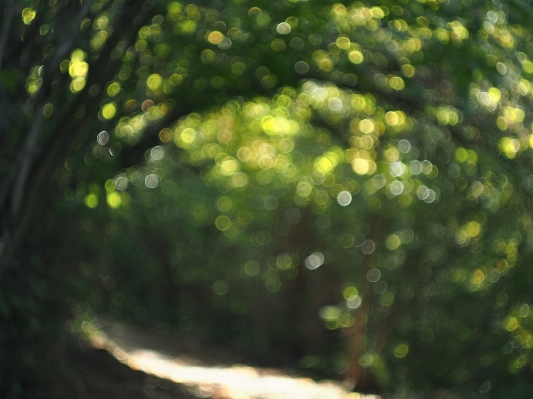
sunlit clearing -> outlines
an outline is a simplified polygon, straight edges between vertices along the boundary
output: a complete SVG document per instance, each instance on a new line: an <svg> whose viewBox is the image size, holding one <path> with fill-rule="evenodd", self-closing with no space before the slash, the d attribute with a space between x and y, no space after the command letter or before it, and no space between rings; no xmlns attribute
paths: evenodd
<svg viewBox="0 0 533 399"><path fill-rule="evenodd" d="M178 383L186 384L191 393L199 397L236 398L308 399L317 398L340 399L380 399L373 395L363 395L356 393L349 393L336 382L328 381L316 382L308 378L291 377L275 370L258 369L244 365L222 366L211 366L203 365L201 361L187 356L172 356L164 350L153 350L146 345L142 345L142 335L138 336L122 326L118 328L110 328L105 331L97 330L91 335L91 344L97 348L105 349L118 360L133 369ZM331 317L330 313L335 313L335 309L325 309L326 317ZM405 348L401 347L399 351L400 356L406 354Z"/></svg>

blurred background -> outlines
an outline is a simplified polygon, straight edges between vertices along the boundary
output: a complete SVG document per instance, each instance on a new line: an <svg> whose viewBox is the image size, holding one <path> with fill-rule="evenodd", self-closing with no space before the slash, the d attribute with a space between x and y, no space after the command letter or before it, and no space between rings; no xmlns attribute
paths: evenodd
<svg viewBox="0 0 533 399"><path fill-rule="evenodd" d="M490 397L525 398L531 390L533 334L532 236L532 111L533 37L530 26L533 8L521 0L495 1L445 0L337 2L288 0L276 2L238 0L197 2L105 0L2 0L0 8L0 391L5 398L48 396L54 381L68 382L68 371L58 366L73 338L83 333L83 322L105 319L166 328L244 353L254 364L295 369L311 377L340 380L359 391L398 394L417 393L466 398Z"/></svg>

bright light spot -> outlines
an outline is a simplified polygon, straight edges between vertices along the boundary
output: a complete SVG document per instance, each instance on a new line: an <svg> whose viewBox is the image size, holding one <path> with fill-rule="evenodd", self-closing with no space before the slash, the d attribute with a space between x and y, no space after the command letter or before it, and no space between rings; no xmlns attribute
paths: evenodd
<svg viewBox="0 0 533 399"><path fill-rule="evenodd" d="M360 121L358 125L360 131L366 134L372 133L374 130L375 129L374 122L372 119L364 119Z"/></svg>
<svg viewBox="0 0 533 399"><path fill-rule="evenodd" d="M259 245L268 245L271 241L271 236L270 232L266 230L261 230L263 231L258 232L255 237Z"/></svg>
<svg viewBox="0 0 533 399"><path fill-rule="evenodd" d="M52 114L54 110L54 108L53 104L49 103L46 103L48 104L45 104L42 110L44 116L46 117L50 117Z"/></svg>
<svg viewBox="0 0 533 399"><path fill-rule="evenodd" d="M401 241L399 236L395 234L393 234L389 236L386 241L386 247L390 250L394 250L398 249L401 244Z"/></svg>
<svg viewBox="0 0 533 399"><path fill-rule="evenodd" d="M106 145L109 139L109 134L105 131L101 131L97 136L97 142L101 145Z"/></svg>
<svg viewBox="0 0 533 399"><path fill-rule="evenodd" d="M434 190L430 189L428 191L428 195L425 199L424 201L427 203L431 203L435 201L436 197L436 194Z"/></svg>
<svg viewBox="0 0 533 399"><path fill-rule="evenodd" d="M110 103L105 105L102 107L102 116L106 119L111 119L115 116L116 112L116 107L114 103Z"/></svg>
<svg viewBox="0 0 533 399"><path fill-rule="evenodd" d="M115 82L111 84L110 84L107 89L107 93L110 97L114 97L115 96L119 93L121 88L119 83Z"/></svg>
<svg viewBox="0 0 533 399"><path fill-rule="evenodd" d="M291 27L287 22L283 22L277 25L279 26L276 27L276 31L281 34L284 35L289 34L291 31Z"/></svg>
<svg viewBox="0 0 533 399"><path fill-rule="evenodd" d="M321 266L324 262L324 257L322 253L320 252L315 252L306 258L305 262L305 266L310 270L314 270Z"/></svg>
<svg viewBox="0 0 533 399"><path fill-rule="evenodd" d="M230 210L232 208L233 204L232 200L229 197L223 196L216 201L216 207L222 212L226 212Z"/></svg>
<svg viewBox="0 0 533 399"><path fill-rule="evenodd" d="M458 123L459 121L459 116L457 112L453 108L449 107L440 107L437 111L436 116L439 123L443 125L454 125Z"/></svg>
<svg viewBox="0 0 533 399"><path fill-rule="evenodd" d="M377 189L380 189L385 186L386 182L386 178L382 175L380 174L376 174L371 180L372 185Z"/></svg>
<svg viewBox="0 0 533 399"><path fill-rule="evenodd" d="M299 222L301 217L300 212L295 208L289 208L285 213L285 217L287 222L291 224L295 224Z"/></svg>
<svg viewBox="0 0 533 399"><path fill-rule="evenodd" d="M71 82L70 87L71 92L75 93L80 91L85 87L86 83L86 79L84 78L76 78Z"/></svg>
<svg viewBox="0 0 533 399"><path fill-rule="evenodd" d="M370 240L364 240L361 246L361 251L365 254L370 254L374 252L376 247L374 241Z"/></svg>
<svg viewBox="0 0 533 399"><path fill-rule="evenodd" d="M350 48L351 42L349 38L344 36L341 36L337 38L336 43L338 47L344 50L346 50Z"/></svg>
<svg viewBox="0 0 533 399"><path fill-rule="evenodd" d="M108 26L109 22L108 16L102 15L95 21L96 27L97 25L99 29L104 29Z"/></svg>
<svg viewBox="0 0 533 399"><path fill-rule="evenodd" d="M278 200L275 196L267 196L264 201L264 205L265 209L270 210L275 210L278 206L279 201Z"/></svg>
<svg viewBox="0 0 533 399"><path fill-rule="evenodd" d="M516 373L520 371L527 363L528 359L525 355L521 355L516 358L509 363L508 370L512 373Z"/></svg>
<svg viewBox="0 0 533 399"><path fill-rule="evenodd" d="M239 162L235 159L231 157L227 157L222 162L220 166L221 172L224 176L230 176L237 172L240 168L240 166Z"/></svg>
<svg viewBox="0 0 533 399"><path fill-rule="evenodd" d="M428 198L429 194L429 190L425 185L421 185L417 190L416 193L417 197L421 200L425 200Z"/></svg>
<svg viewBox="0 0 533 399"><path fill-rule="evenodd" d="M327 228L330 226L331 220L329 217L330 216L324 215L323 214L318 216L315 222L318 228L322 229L326 229Z"/></svg>
<svg viewBox="0 0 533 399"><path fill-rule="evenodd" d="M123 176L118 176L115 181L115 185L116 189L122 191L126 189L128 184L128 182L127 178Z"/></svg>
<svg viewBox="0 0 533 399"><path fill-rule="evenodd" d="M239 172L231 176L231 183L233 187L241 187L245 186L248 182L248 177L245 173L241 172Z"/></svg>
<svg viewBox="0 0 533 399"><path fill-rule="evenodd" d="M297 194L303 197L309 196L313 190L313 186L312 182L307 181L303 180L304 181L300 181L296 187Z"/></svg>
<svg viewBox="0 0 533 399"><path fill-rule="evenodd" d="M405 173L406 169L404 164L402 162L398 161L397 161L390 164L389 169L390 174L395 177L397 177L401 176Z"/></svg>
<svg viewBox="0 0 533 399"><path fill-rule="evenodd" d="M385 119L388 124L392 126L394 126L398 124L399 122L399 117L397 113L393 111L390 111L385 114Z"/></svg>
<svg viewBox="0 0 533 399"><path fill-rule="evenodd" d="M191 34L195 32L197 26L196 22L195 22L191 20L187 20L183 22L180 25L181 28L183 33L187 34Z"/></svg>
<svg viewBox="0 0 533 399"><path fill-rule="evenodd" d="M215 221L215 225L219 230L224 231L228 230L231 226L231 222L230 218L224 215L220 215L222 216L217 217Z"/></svg>
<svg viewBox="0 0 533 399"><path fill-rule="evenodd" d="M392 89L400 91L401 90L405 87L405 84L402 78L395 76L391 76L393 77L387 78L387 83Z"/></svg>
<svg viewBox="0 0 533 399"><path fill-rule="evenodd" d="M422 172L422 168L421 164L418 160L414 160L409 163L409 167L411 172L411 174L416 175L421 173Z"/></svg>
<svg viewBox="0 0 533 399"><path fill-rule="evenodd" d="M292 260L289 254L283 253L278 256L276 260L277 267L281 270L286 270L290 268L292 264Z"/></svg>
<svg viewBox="0 0 533 399"><path fill-rule="evenodd" d="M506 156L507 158L511 159L515 158L516 155L520 149L520 145L519 141L513 138L507 137L502 137L504 138L500 139L499 146L502 151Z"/></svg>
<svg viewBox="0 0 533 399"><path fill-rule="evenodd" d="M501 92L498 88L492 87L486 92L479 91L477 94L478 101L488 110L491 112L495 110L501 98Z"/></svg>
<svg viewBox="0 0 533 399"><path fill-rule="evenodd" d="M361 297L357 295L351 297L346 300L346 306L351 309L356 309L361 305L362 301Z"/></svg>
<svg viewBox="0 0 533 399"><path fill-rule="evenodd" d="M484 384L483 382L479 388L479 392L482 393L486 393L491 389L491 385L490 381L485 381Z"/></svg>
<svg viewBox="0 0 533 399"><path fill-rule="evenodd" d="M214 283L213 282L212 288L213 292L217 295L224 295L229 291L229 287L227 283L223 280L219 280Z"/></svg>
<svg viewBox="0 0 533 399"><path fill-rule="evenodd" d="M246 68L246 66L244 63L240 62L236 62L232 64L231 69L232 73L236 75L241 75L245 72ZM211 52L213 55L212 59L214 60L215 56L215 53L210 50L203 50L206 51L211 51Z"/></svg>
<svg viewBox="0 0 533 399"><path fill-rule="evenodd" d="M370 168L369 162L365 159L361 158L356 158L352 163L352 167L355 172L360 175L363 175L369 172Z"/></svg>
<svg viewBox="0 0 533 399"><path fill-rule="evenodd" d="M341 100L337 97L333 97L328 100L328 106L331 110L335 112L339 112L342 111L343 105Z"/></svg>
<svg viewBox="0 0 533 399"><path fill-rule="evenodd" d="M480 285L484 282L486 277L482 270L477 269L473 274L471 280L472 284L479 286Z"/></svg>
<svg viewBox="0 0 533 399"><path fill-rule="evenodd" d="M186 128L181 132L180 136L181 140L185 143L189 144L193 143L196 137L196 132L194 129L190 128Z"/></svg>
<svg viewBox="0 0 533 399"><path fill-rule="evenodd" d="M369 282L378 282L381 277L381 273L379 269L375 268L371 268L368 272L366 277Z"/></svg>
<svg viewBox="0 0 533 399"><path fill-rule="evenodd" d="M342 206L346 206L350 204L352 200L352 195L347 191L342 191L338 194L337 199L338 203Z"/></svg>
<svg viewBox="0 0 533 399"><path fill-rule="evenodd" d="M409 348L407 344L403 343L398 345L397 345L394 350L394 356L398 358L402 358L404 357L408 354L409 350Z"/></svg>
<svg viewBox="0 0 533 399"><path fill-rule="evenodd" d="M390 184L389 189L392 194L396 196L401 194L402 193L404 189L404 185L401 181L397 180L395 180Z"/></svg>
<svg viewBox="0 0 533 399"><path fill-rule="evenodd" d="M111 208L115 209L119 207L120 206L122 202L120 194L116 192L110 192L109 194L108 192L106 199L109 206Z"/></svg>
<svg viewBox="0 0 533 399"><path fill-rule="evenodd" d="M437 194L432 190L423 185L419 187L418 187L416 191L416 195L419 199L428 203L428 204L436 200L437 198Z"/></svg>
<svg viewBox="0 0 533 399"><path fill-rule="evenodd" d="M207 40L212 44L219 45L224 40L225 36L220 32L218 31L214 31L208 34Z"/></svg>
<svg viewBox="0 0 533 399"><path fill-rule="evenodd" d="M403 139L398 142L398 148L401 153L405 154L409 152L411 148L411 145L409 141L405 139Z"/></svg>
<svg viewBox="0 0 533 399"><path fill-rule="evenodd" d="M526 317L530 314L531 310L529 305L528 304L524 304L519 307L518 315L521 317Z"/></svg>
<svg viewBox="0 0 533 399"><path fill-rule="evenodd" d="M156 174L149 174L145 179L145 185L149 188L154 188L158 186L159 180Z"/></svg>
<svg viewBox="0 0 533 399"><path fill-rule="evenodd" d="M468 234L463 230L459 230L456 234L455 239L457 243L457 244L461 245L465 244L468 240Z"/></svg>
<svg viewBox="0 0 533 399"><path fill-rule="evenodd" d="M74 57L70 63L69 69L69 73L72 78L84 77L87 73L89 68L89 64L79 59L74 59Z"/></svg>
<svg viewBox="0 0 533 399"><path fill-rule="evenodd" d="M328 320L333 321L338 319L341 315L342 314L340 308L336 306L325 306L320 309L319 314L320 312L320 317L324 320Z"/></svg>
<svg viewBox="0 0 533 399"><path fill-rule="evenodd" d="M158 74L151 74L147 79L146 84L148 88L155 91L156 90L161 86L163 81L162 77Z"/></svg>
<svg viewBox="0 0 533 399"><path fill-rule="evenodd" d="M374 355L370 353L364 353L366 354L362 355L359 361L359 364L364 367L369 367L373 364L374 360Z"/></svg>
<svg viewBox="0 0 533 399"><path fill-rule="evenodd" d="M315 169L323 175L327 173L332 171L335 167L337 163L327 157L324 157L324 156L317 159L314 164Z"/></svg>
<svg viewBox="0 0 533 399"><path fill-rule="evenodd" d="M343 291L343 297L346 299L357 296L359 292L355 286L349 285L351 286L347 286Z"/></svg>
<svg viewBox="0 0 533 399"><path fill-rule="evenodd" d="M84 201L87 207L91 208L95 208L97 207L99 202L98 199L97 195L93 193L89 193L85 198Z"/></svg>
<svg viewBox="0 0 533 399"><path fill-rule="evenodd" d="M275 293L276 292L281 288L281 282L277 276L273 275L269 275L266 280L265 283L266 288L271 292Z"/></svg>
<svg viewBox="0 0 533 399"><path fill-rule="evenodd" d="M155 146L151 151L150 154L151 158L156 161L160 161L164 156L164 151L163 147L159 146Z"/></svg>
<svg viewBox="0 0 533 399"><path fill-rule="evenodd" d="M164 128L160 131L159 136L160 140L165 143L170 141L172 138L172 134L171 130L167 128Z"/></svg>
<svg viewBox="0 0 533 399"><path fill-rule="evenodd" d="M243 267L245 273L249 276L255 276L259 273L260 269L260 266L258 262L254 261L247 261Z"/></svg>
<svg viewBox="0 0 533 399"><path fill-rule="evenodd" d="M308 72L309 70L309 66L307 62L303 61L298 61L294 66L295 71L300 74L304 74Z"/></svg>
<svg viewBox="0 0 533 399"><path fill-rule="evenodd" d="M474 221L471 221L473 222L469 222L465 227L465 230L470 237L475 237L479 235L481 233L482 229L480 224ZM480 270L478 271L482 273Z"/></svg>
<svg viewBox="0 0 533 399"><path fill-rule="evenodd" d="M360 64L364 61L364 57L362 53L361 52L357 50L352 50L348 55L348 60L354 64Z"/></svg>
<svg viewBox="0 0 533 399"><path fill-rule="evenodd" d="M22 20L24 23L24 24L28 25L32 22L36 15L36 11L30 8L24 8L22 11Z"/></svg>
<svg viewBox="0 0 533 399"><path fill-rule="evenodd" d="M231 47L232 43L232 42L229 38L225 37L224 38L221 43L218 44L218 47L223 50L225 50Z"/></svg>
<svg viewBox="0 0 533 399"><path fill-rule="evenodd" d="M416 71L416 70L412 65L408 64L405 64L401 66L402 73L407 77L413 77Z"/></svg>
<svg viewBox="0 0 533 399"><path fill-rule="evenodd" d="M512 331L516 330L519 326L519 322L518 321L515 317L509 317L505 322L504 326L507 331Z"/></svg>
<svg viewBox="0 0 533 399"><path fill-rule="evenodd" d="M104 186L106 191L110 192L115 191L115 182L111 179L110 179L106 181Z"/></svg>
<svg viewBox="0 0 533 399"><path fill-rule="evenodd" d="M293 135L298 132L299 126L296 121L285 119L287 118L279 117L265 116L261 121L261 126L265 133L272 135L275 134L289 135Z"/></svg>

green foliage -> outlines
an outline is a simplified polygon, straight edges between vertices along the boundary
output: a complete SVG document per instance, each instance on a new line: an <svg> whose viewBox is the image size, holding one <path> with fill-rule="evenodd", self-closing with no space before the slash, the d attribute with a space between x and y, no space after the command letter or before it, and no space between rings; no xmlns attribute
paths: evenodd
<svg viewBox="0 0 533 399"><path fill-rule="evenodd" d="M0 104L10 104L20 115L7 117L0 124L2 142L0 172L7 185L0 193L2 239L0 322L13 328L1 336L3 348L15 341L19 331L33 331L19 347L47 331L58 334L58 319L104 312L119 318L167 322L214 339L231 341L264 361L298 364L322 375L344 376L359 389L430 391L444 388L457 395L522 397L531 390L533 332L530 289L532 156L531 108L533 59L530 6L518 0L499 3L460 1L370 1L350 3L281 1L192 4L163 1L132 2L103 0L69 5L58 2L27 1L11 21L11 5L0 6L4 19L13 23L14 44L0 49L5 55L0 75ZM18 353L6 349L3 370Z"/></svg>

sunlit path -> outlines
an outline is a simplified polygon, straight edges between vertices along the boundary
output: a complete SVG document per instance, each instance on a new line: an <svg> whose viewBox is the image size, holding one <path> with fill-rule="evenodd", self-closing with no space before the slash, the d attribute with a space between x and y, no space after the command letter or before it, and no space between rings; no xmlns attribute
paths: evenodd
<svg viewBox="0 0 533 399"><path fill-rule="evenodd" d="M91 343L94 347L105 349L111 353L116 359L134 369L162 378L186 385L198 398L268 399L379 399L373 395L363 395L356 393L349 393L337 383L329 381L323 382L316 382L308 378L293 378L275 370L259 369L242 365L225 366L207 365L206 362L177 353L176 346L172 347L167 340L163 345L153 336L151 342L143 342L144 335L132 329L115 325L115 328L108 328L97 330L91 337ZM153 344L158 341L158 345Z"/></svg>

